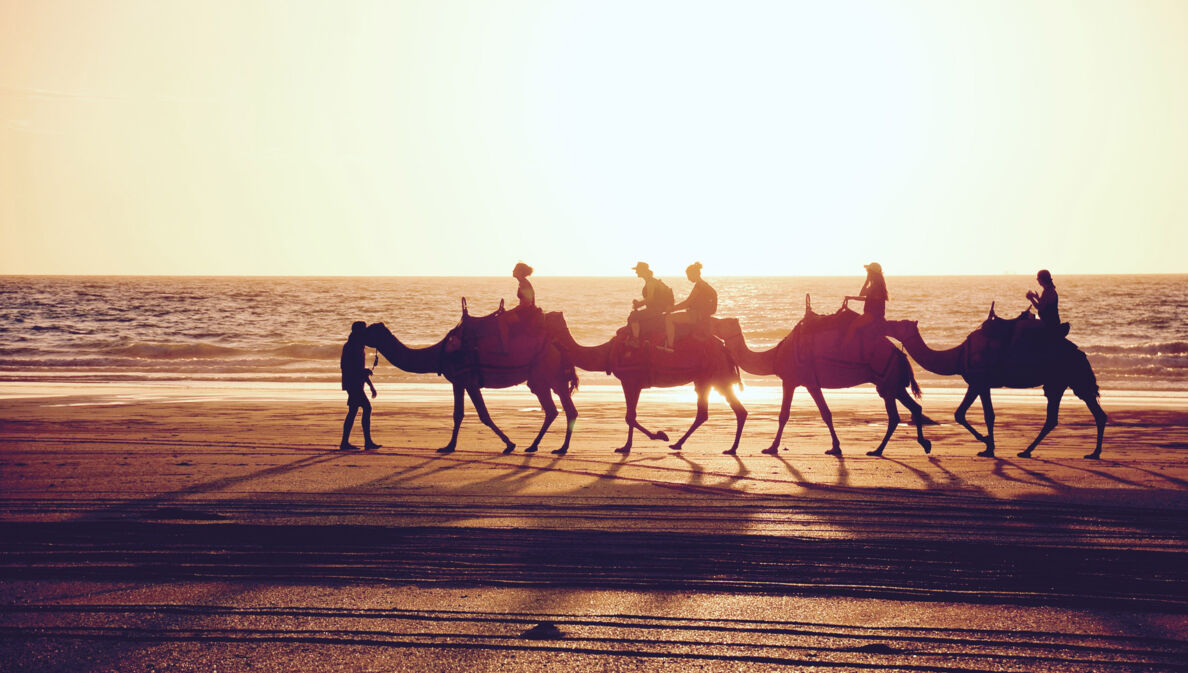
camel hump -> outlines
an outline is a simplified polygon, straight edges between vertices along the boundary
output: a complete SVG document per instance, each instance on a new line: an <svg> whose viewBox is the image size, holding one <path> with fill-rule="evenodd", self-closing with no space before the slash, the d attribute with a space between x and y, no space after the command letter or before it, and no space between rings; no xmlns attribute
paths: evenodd
<svg viewBox="0 0 1188 673"><path fill-rule="evenodd" d="M809 312L797 324L794 330L806 333L815 333L844 330L858 317L858 313L843 306L836 313L825 315Z"/></svg>

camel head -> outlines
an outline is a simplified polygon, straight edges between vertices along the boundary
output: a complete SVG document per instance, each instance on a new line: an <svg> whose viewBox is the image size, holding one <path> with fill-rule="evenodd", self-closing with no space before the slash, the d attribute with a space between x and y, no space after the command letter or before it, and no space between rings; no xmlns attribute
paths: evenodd
<svg viewBox="0 0 1188 673"><path fill-rule="evenodd" d="M372 348L377 348L384 344L390 343L393 341L399 341L381 321L370 325L365 329L364 339L365 345Z"/></svg>
<svg viewBox="0 0 1188 673"><path fill-rule="evenodd" d="M885 321L885 330L888 335L902 342L905 341L905 337L919 334L918 321L906 320L899 320L895 321Z"/></svg>

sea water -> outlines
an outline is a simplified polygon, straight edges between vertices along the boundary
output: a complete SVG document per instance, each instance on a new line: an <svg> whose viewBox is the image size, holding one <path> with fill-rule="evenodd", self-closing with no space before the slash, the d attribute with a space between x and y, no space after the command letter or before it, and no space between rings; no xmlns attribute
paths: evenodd
<svg viewBox="0 0 1188 673"><path fill-rule="evenodd" d="M415 346L435 344L461 317L461 298L466 296L472 316L494 311L503 297L514 306L516 283L513 278L455 277L98 277L4 276L0 278L0 381L57 384L148 382L276 386L280 384L332 384L337 381L339 351L353 321L384 322L406 344ZM1056 276L1062 319L1073 324L1069 338L1087 353L1103 390L1188 392L1188 275L1133 275L1129 276ZM985 319L993 302L999 316L1012 317L1029 307L1024 292L1038 288L1031 276L888 277L887 318L917 320L926 342L935 349L954 347ZM818 313L836 311L845 295L858 294L863 278L855 277L706 277L719 293L718 317L738 317L751 348L771 347L784 337L804 314L807 294ZM640 296L641 280L625 277L532 277L538 304L546 311L562 311L578 343L602 344L625 322L632 300ZM445 386L439 377L402 373L381 360L376 380ZM923 386L960 387L959 377L938 377L916 367ZM683 277L664 277L680 301L692 287ZM748 384L776 383L748 376ZM582 373L583 381L600 376Z"/></svg>

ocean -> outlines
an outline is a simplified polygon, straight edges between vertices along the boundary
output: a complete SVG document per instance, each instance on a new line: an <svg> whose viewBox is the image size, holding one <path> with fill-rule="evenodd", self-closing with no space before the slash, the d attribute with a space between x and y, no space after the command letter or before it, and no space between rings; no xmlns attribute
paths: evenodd
<svg viewBox="0 0 1188 673"><path fill-rule="evenodd" d="M514 306L516 283L511 277L156 277L0 276L0 381L57 383L140 382L336 383L340 348L353 320L382 321L409 346L436 343L460 318L460 298L466 297L473 316L494 310L502 297ZM1062 318L1072 324L1070 338L1088 354L1103 390L1187 391L1188 380L1188 275L1136 275L1128 276L1056 276ZM1032 276L889 277L888 319L918 319L924 339L934 348L954 347L985 318L993 301L1000 316L1014 316L1029 306L1023 293L1037 287ZM804 313L806 293L819 313L833 312L846 294L857 294L863 279L856 277L706 277L719 293L719 317L738 317L753 349L777 344ZM628 276L611 278L533 277L538 303L546 311L562 310L577 340L590 346L608 340L625 321L632 300L640 295L641 280ZM435 376L402 373L381 359L376 381L447 385ZM958 377L941 378L916 368L923 386L962 387ZM681 300L692 286L683 277L664 277ZM583 380L607 381L601 375L581 373ZM747 384L777 383L749 377Z"/></svg>

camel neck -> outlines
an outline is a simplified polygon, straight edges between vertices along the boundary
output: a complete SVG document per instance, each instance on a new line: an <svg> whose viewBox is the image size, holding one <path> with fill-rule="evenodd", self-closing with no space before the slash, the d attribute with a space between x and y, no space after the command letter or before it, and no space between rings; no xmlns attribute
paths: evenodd
<svg viewBox="0 0 1188 673"><path fill-rule="evenodd" d="M405 345L380 323L369 327L368 345L377 349L393 366L410 373L441 373L441 365L444 348L444 341L425 348L412 348Z"/></svg>
<svg viewBox="0 0 1188 673"><path fill-rule="evenodd" d="M913 360L930 372L941 375L956 375L961 374L961 364L964 360L965 342L948 350L935 350L928 346L923 339L916 323L909 321L887 321L888 335L899 340Z"/></svg>
<svg viewBox="0 0 1188 673"><path fill-rule="evenodd" d="M566 326L562 325L560 329L550 331L558 346L562 349L577 368L588 371L610 371L610 356L613 340L597 346L588 347L577 343Z"/></svg>
<svg viewBox="0 0 1188 673"><path fill-rule="evenodd" d="M750 349L740 329L736 334L732 334L724 339L728 350L740 368L749 374L766 376L775 374L777 346L765 351L755 351Z"/></svg>

